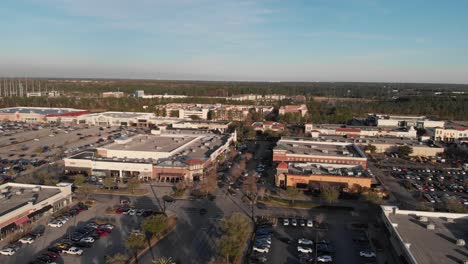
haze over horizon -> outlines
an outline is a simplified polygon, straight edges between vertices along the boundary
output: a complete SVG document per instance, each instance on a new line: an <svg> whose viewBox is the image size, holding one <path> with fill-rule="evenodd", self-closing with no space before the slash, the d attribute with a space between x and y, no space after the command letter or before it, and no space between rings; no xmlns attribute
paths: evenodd
<svg viewBox="0 0 468 264"><path fill-rule="evenodd" d="M317 0L306 1L256 0L153 0L9 0L0 2L0 32L2 39L0 43L0 76L32 76L41 77L167 79L225 80L252 81L319 81L468 83L468 1L418 1L342 0L333 1Z"/></svg>

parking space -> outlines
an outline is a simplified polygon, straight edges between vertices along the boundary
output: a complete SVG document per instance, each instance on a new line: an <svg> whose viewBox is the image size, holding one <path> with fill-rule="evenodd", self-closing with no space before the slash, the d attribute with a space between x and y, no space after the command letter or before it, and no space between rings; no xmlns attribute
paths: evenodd
<svg viewBox="0 0 468 264"><path fill-rule="evenodd" d="M62 225L51 224L49 227L48 223L55 223L64 217L45 217L34 225L43 230L43 235L38 237L30 244L21 244L16 253L10 256L0 255L0 263L27 263L48 252L54 251L54 247L63 245L64 249L69 249L73 247L83 250L82 255L77 255L61 253L55 261L56 263L103 263L106 255L113 255L117 252L125 252L125 239L130 233L139 231L139 226L145 218L143 214L137 215L121 214L117 214L111 211L107 213L109 207L120 204L120 199L129 199L130 205L136 209L149 209L156 212L160 209L154 204L152 200L146 197L131 197L104 195L96 195L96 204L87 210L83 210L75 215L70 215L68 210L65 216L69 219ZM88 245L79 241L87 237L93 237L96 241ZM98 226L107 223L113 226L111 232L106 232L105 226ZM87 230L93 222L97 224L95 230ZM8 245L10 241L2 241L0 244L2 248Z"/></svg>
<svg viewBox="0 0 468 264"><path fill-rule="evenodd" d="M458 169L454 169L413 167L410 168L402 166L388 166L383 169L384 172L390 175L414 197L419 201L425 203L429 206L439 210L446 210L445 205L445 201L448 199L452 199L463 206L468 206L468 176L466 172Z"/></svg>
<svg viewBox="0 0 468 264"><path fill-rule="evenodd" d="M4 128L0 133L0 176L5 180L20 174L25 174L33 170L46 164L53 164L64 157L111 142L114 139L123 135L131 135L139 131L135 128L105 127L80 125L64 126L50 125L46 124L42 126L28 124L8 122L9 123L0 123L0 127Z"/></svg>
<svg viewBox="0 0 468 264"><path fill-rule="evenodd" d="M276 226L270 228L266 227L260 227L260 232L255 240L254 245L259 250L254 250L250 258L251 263L313 263L317 257L317 263L375 263L377 258L360 256L361 251L375 253L364 231L357 230L352 228L351 223L356 220L347 212L320 212L314 213L308 212L305 215L293 218L289 217L280 217ZM264 229L271 231L271 243L267 242L266 238ZM269 250L262 250L267 247Z"/></svg>

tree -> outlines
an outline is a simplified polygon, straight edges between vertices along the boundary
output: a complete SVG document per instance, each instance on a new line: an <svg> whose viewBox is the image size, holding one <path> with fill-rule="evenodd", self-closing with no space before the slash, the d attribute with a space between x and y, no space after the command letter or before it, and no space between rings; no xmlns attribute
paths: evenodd
<svg viewBox="0 0 468 264"><path fill-rule="evenodd" d="M106 264L126 264L128 259L129 258L125 255L120 253L118 253L112 256L106 256L105 261Z"/></svg>
<svg viewBox="0 0 468 264"><path fill-rule="evenodd" d="M161 215L155 215L157 216L152 216L152 217L145 220L142 225L143 230L151 234L151 237L156 236L161 232L167 228L168 222L167 224L167 219L165 216Z"/></svg>
<svg viewBox="0 0 468 264"><path fill-rule="evenodd" d="M179 110L171 110L170 113L170 117L179 117Z"/></svg>
<svg viewBox="0 0 468 264"><path fill-rule="evenodd" d="M171 259L173 258L168 257L170 258L163 257L153 261L153 264L176 264L176 262Z"/></svg>
<svg viewBox="0 0 468 264"><path fill-rule="evenodd" d="M109 188L115 185L115 179L111 177L105 177L103 180L103 184L108 188Z"/></svg>
<svg viewBox="0 0 468 264"><path fill-rule="evenodd" d="M200 120L201 118L197 115L191 115L188 117L192 120Z"/></svg>
<svg viewBox="0 0 468 264"><path fill-rule="evenodd" d="M444 202L446 207L449 212L458 213L467 213L468 211L455 197L447 197Z"/></svg>
<svg viewBox="0 0 468 264"><path fill-rule="evenodd" d="M404 145L406 146L402 146L398 147L397 152L397 154L401 157L406 157L410 155L410 154L414 152L413 151L412 147L408 146Z"/></svg>
<svg viewBox="0 0 468 264"><path fill-rule="evenodd" d="M369 144L364 147L364 151L369 152L373 154L375 153L377 148L375 147L377 146Z"/></svg>
<svg viewBox="0 0 468 264"><path fill-rule="evenodd" d="M75 178L73 180L75 185L77 186L81 186L86 182L86 178L83 175L79 174L73 177Z"/></svg>
<svg viewBox="0 0 468 264"><path fill-rule="evenodd" d="M141 234L136 233L132 233L127 239L125 242L126 247L134 254L136 262L138 262L137 259L137 252L142 249L144 248L146 242L145 241L145 237Z"/></svg>
<svg viewBox="0 0 468 264"><path fill-rule="evenodd" d="M335 188L328 186L323 186L321 189L320 197L329 203L333 203L338 201L339 193Z"/></svg>
<svg viewBox="0 0 468 264"><path fill-rule="evenodd" d="M216 191L218 187L217 177L216 172L217 172L217 168L214 166L208 168L210 168L210 169L205 175L200 186L200 190L203 194L207 195Z"/></svg>
<svg viewBox="0 0 468 264"><path fill-rule="evenodd" d="M129 179L127 183L128 188L130 189L133 194L135 190L141 183L138 178L134 177L133 177Z"/></svg>
<svg viewBox="0 0 468 264"><path fill-rule="evenodd" d="M292 203L294 203L295 199L299 196L301 192L298 188L290 186L286 188L286 196L292 200Z"/></svg>
<svg viewBox="0 0 468 264"><path fill-rule="evenodd" d="M368 191L368 192L364 194L364 196L365 200L371 203L376 205L380 205L383 204L383 200L377 193L372 191Z"/></svg>
<svg viewBox="0 0 468 264"><path fill-rule="evenodd" d="M216 112L212 110L209 110L207 115L207 119L210 120L216 120Z"/></svg>
<svg viewBox="0 0 468 264"><path fill-rule="evenodd" d="M249 236L252 231L252 226L249 222L249 219L245 215L238 213L233 213L229 218L225 218L221 223L220 228L223 235L218 242L218 251L221 257L223 257L226 261L226 263L235 263L236 259L241 256L247 240Z"/></svg>

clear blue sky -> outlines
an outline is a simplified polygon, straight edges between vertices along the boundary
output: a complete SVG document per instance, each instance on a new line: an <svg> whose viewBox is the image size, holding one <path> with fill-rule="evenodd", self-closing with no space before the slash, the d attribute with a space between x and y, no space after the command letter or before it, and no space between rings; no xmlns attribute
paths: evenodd
<svg viewBox="0 0 468 264"><path fill-rule="evenodd" d="M0 76L88 77L119 78L298 81L368 81L468 83L468 0L435 1L431 0L205 0L1 0L0 5Z"/></svg>

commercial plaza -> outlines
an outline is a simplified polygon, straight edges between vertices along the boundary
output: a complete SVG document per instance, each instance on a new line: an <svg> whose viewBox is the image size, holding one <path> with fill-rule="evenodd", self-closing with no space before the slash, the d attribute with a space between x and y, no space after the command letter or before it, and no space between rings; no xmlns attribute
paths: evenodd
<svg viewBox="0 0 468 264"><path fill-rule="evenodd" d="M130 177L134 176L144 179L152 179L162 181L178 182L182 180L189 181L201 179L206 168L229 149L230 145L236 141L236 133L228 134L223 134L204 131L188 130L165 130L156 135L152 134L142 134L127 138L123 137L110 144L97 148L95 152L83 152L64 159L66 171L83 172L89 175L106 175L120 177Z"/></svg>

